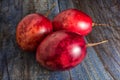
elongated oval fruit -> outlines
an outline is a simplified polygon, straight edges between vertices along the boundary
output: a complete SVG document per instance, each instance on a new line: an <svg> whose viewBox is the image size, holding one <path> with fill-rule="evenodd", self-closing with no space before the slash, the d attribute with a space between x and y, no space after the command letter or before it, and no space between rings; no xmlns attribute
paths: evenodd
<svg viewBox="0 0 120 80"><path fill-rule="evenodd" d="M86 55L86 46L83 36L77 34L72 32L66 31L58 31L56 32L55 32L47 36L38 47L36 54L36 58L39 63L43 66L50 70L64 70L72 68L79 64L85 57Z"/></svg>
<svg viewBox="0 0 120 80"><path fill-rule="evenodd" d="M16 30L16 39L18 44L23 50L28 51L35 51L40 42L44 39L45 36L51 32L52 32L52 24L49 19L48 19L42 15L41 14L33 13L34 14L30 14L24 17L19 23Z"/></svg>
<svg viewBox="0 0 120 80"><path fill-rule="evenodd" d="M74 32L75 32L81 35L85 35L89 34L92 30L92 21L91 17L86 14L83 12L77 9L69 9L62 11L62 12L55 16L52 22L54 31L61 30L68 30Z"/></svg>

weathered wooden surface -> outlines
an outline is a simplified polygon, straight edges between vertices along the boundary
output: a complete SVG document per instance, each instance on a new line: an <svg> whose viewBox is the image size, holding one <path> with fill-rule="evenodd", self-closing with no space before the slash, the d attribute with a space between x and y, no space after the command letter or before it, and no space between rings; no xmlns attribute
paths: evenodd
<svg viewBox="0 0 120 80"><path fill-rule="evenodd" d="M0 0L0 80L71 80L120 80L120 22L120 1L118 0L72 0L22 0ZM68 8L75 7L85 12L90 15L93 19L94 22L101 23L105 23L109 24L109 26L103 27L96 27L94 28L92 33L87 36L86 38L88 42L97 42L106 39L110 40L109 41L108 43L93 47L87 49L88 53L88 54L86 58L81 64L74 68L68 71L56 72L49 71L38 65L35 59L35 54L30 53L26 54L26 53L19 49L15 41L15 32L16 26L21 19L26 15L30 13L37 12L44 14L50 7L55 1L56 5L56 6L52 12L49 16L50 20L51 19L58 13L63 10Z"/></svg>

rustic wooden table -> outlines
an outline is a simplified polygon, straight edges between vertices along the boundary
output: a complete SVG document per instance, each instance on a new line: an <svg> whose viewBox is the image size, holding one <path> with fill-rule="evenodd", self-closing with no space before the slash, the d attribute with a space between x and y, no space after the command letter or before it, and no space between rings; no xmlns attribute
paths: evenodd
<svg viewBox="0 0 120 80"><path fill-rule="evenodd" d="M0 0L0 80L120 80L120 0ZM56 3L56 7L54 8L49 16L50 20L51 19L58 13L63 10L74 7L83 11L92 17L93 21L99 23L105 23L110 25L102 27L98 26L93 29L92 33L87 36L86 38L87 42L98 42L107 39L110 41L107 43L103 44L93 47L87 49L88 54L85 60L80 64L76 67L68 71L49 71L38 65L38 64L35 59L35 54L32 54L28 53L28 54L20 49L19 48L16 43L15 38L15 34L16 26L21 19L26 15L30 13L38 12L44 14L50 8L53 3Z"/></svg>

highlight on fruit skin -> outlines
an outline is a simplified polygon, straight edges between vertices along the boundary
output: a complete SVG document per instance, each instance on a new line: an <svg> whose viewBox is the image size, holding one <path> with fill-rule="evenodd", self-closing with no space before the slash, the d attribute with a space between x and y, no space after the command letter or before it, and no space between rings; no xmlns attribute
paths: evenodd
<svg viewBox="0 0 120 80"><path fill-rule="evenodd" d="M85 13L77 9L76 9L70 8L72 9L68 9L61 12L55 16L52 22L54 31L61 30L66 30L71 31L77 33L81 35L85 35L89 34L92 30L92 18Z"/></svg>
<svg viewBox="0 0 120 80"><path fill-rule="evenodd" d="M47 36L40 44L37 49L36 54L36 59L40 65L41 65L46 68L50 70L66 70L74 67L80 63L81 63L81 61L85 58L86 54L86 44L83 36L77 34L72 32L66 31L57 31Z"/></svg>
<svg viewBox="0 0 120 80"><path fill-rule="evenodd" d="M50 20L44 16L40 14L36 13L31 13L33 14L30 14L24 17L18 24L16 30L16 40L21 49L25 51L35 51L39 44L45 37L47 35L51 32L52 32L52 24Z"/></svg>

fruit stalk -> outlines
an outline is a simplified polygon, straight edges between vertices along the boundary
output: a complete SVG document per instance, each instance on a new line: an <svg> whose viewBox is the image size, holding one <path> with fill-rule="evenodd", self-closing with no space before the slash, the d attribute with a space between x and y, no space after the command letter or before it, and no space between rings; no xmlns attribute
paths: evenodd
<svg viewBox="0 0 120 80"><path fill-rule="evenodd" d="M105 40L100 42L94 43L90 43L86 44L86 47L90 47L95 46L101 44L108 42L108 40Z"/></svg>
<svg viewBox="0 0 120 80"><path fill-rule="evenodd" d="M53 3L50 9L46 12L45 16L47 17L55 6L57 4Z"/></svg>
<svg viewBox="0 0 120 80"><path fill-rule="evenodd" d="M99 26L110 26L108 24L104 24L94 23L93 21L92 26L92 27Z"/></svg>

